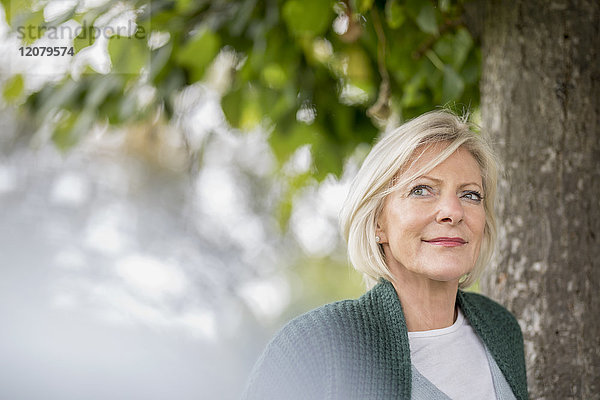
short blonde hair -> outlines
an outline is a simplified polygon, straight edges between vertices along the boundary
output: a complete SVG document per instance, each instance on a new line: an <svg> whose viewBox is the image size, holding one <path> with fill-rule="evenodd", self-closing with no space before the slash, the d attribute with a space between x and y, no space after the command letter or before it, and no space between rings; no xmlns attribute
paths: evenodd
<svg viewBox="0 0 600 400"><path fill-rule="evenodd" d="M380 278L393 279L386 263L382 247L374 240L377 222L387 195L416 177L426 173L444 161L460 147L469 151L479 165L482 177L485 215L485 227L479 255L472 270L459 282L459 287L465 288L477 281L483 270L490 260L495 247L496 237L496 220L494 207L498 172L498 165L496 157L486 140L474 130L475 126L467 121L467 117L459 117L448 110L437 110L422 115L385 134L374 146L366 158L353 181L347 198L340 213L340 223L343 234L348 244L348 253L350 261L356 270L361 272L368 288L373 286ZM427 148L438 143L447 143L447 147L436 157L411 176L405 176L401 173L423 153L416 154L417 148Z"/></svg>

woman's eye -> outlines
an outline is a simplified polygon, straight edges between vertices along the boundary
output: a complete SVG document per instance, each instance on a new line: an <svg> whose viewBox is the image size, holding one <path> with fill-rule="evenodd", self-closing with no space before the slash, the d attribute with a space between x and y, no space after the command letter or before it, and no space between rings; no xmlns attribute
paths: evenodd
<svg viewBox="0 0 600 400"><path fill-rule="evenodd" d="M481 201L483 198L481 194L479 192L475 191L468 191L464 193L462 197L476 202L481 202Z"/></svg>
<svg viewBox="0 0 600 400"><path fill-rule="evenodd" d="M420 185L415 187L411 190L410 195L417 196L426 196L431 194L431 188L425 185Z"/></svg>

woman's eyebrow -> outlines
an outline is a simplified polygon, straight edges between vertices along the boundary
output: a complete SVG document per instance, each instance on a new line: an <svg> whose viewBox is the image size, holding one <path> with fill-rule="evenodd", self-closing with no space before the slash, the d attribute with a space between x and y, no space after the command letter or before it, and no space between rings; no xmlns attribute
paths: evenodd
<svg viewBox="0 0 600 400"><path fill-rule="evenodd" d="M440 183L443 181L440 179L438 179L434 177L426 175L421 175L413 180L413 183L415 180L422 179L426 179L432 181L436 183ZM460 185L461 188L472 185L477 186L480 190L484 189L480 186L482 185L476 182L468 182Z"/></svg>
<svg viewBox="0 0 600 400"><path fill-rule="evenodd" d="M422 175L418 177L414 180L419 179L421 179L422 178L430 180L435 182L438 183L442 182L442 180L426 175Z"/></svg>
<svg viewBox="0 0 600 400"><path fill-rule="evenodd" d="M483 190L482 186L479 184L475 182L469 182L471 183L466 183L461 185L461 187L464 187L472 185L476 186L481 190Z"/></svg>

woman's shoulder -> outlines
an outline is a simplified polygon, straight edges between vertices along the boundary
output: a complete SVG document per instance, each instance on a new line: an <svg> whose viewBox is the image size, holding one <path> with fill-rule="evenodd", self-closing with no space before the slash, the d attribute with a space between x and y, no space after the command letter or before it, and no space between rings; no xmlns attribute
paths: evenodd
<svg viewBox="0 0 600 400"><path fill-rule="evenodd" d="M341 300L326 304L302 314L290 320L276 333L267 346L266 353L271 354L285 352L296 352L298 357L311 357L318 348L318 357L323 361L331 357L336 358L341 353L354 353L368 348L371 341L381 335L382 327L380 305L376 299L382 297L376 292L380 289L375 288L356 299Z"/></svg>
<svg viewBox="0 0 600 400"><path fill-rule="evenodd" d="M361 324L357 318L358 300L343 300L321 306L296 317L283 326L270 341L255 366L242 399L273 399L286 398L291 399L322 398L332 373L341 367L337 363L348 364L344 357L348 356L350 343L360 339L361 335L357 327Z"/></svg>
<svg viewBox="0 0 600 400"><path fill-rule="evenodd" d="M363 322L363 316L365 308L358 299L349 299L329 303L304 313L292 319L280 329L275 338L280 337L299 336L304 340L307 336L316 337L323 336L339 335L340 331L356 328L356 326Z"/></svg>

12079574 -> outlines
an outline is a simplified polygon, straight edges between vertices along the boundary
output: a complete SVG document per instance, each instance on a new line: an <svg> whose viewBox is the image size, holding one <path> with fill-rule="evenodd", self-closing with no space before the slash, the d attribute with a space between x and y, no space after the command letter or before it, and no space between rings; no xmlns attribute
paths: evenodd
<svg viewBox="0 0 600 400"><path fill-rule="evenodd" d="M21 56L30 57L39 57L66 56L64 55L74 56L74 48L65 46L28 46L26 47L20 47L19 50Z"/></svg>

